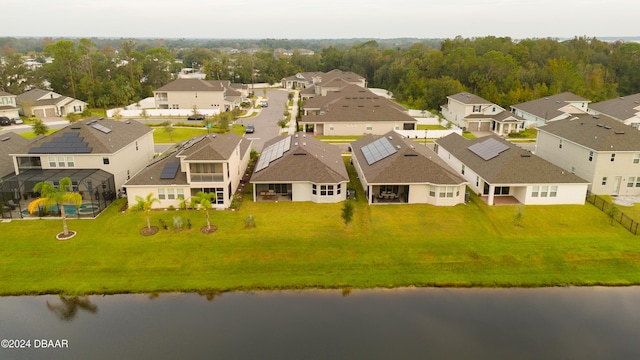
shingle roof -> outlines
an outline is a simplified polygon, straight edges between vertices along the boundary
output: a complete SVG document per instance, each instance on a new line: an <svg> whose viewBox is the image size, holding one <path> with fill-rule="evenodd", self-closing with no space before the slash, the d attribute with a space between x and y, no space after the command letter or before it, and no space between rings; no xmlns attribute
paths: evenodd
<svg viewBox="0 0 640 360"><path fill-rule="evenodd" d="M406 139L394 132L390 132L382 136L366 135L351 144L352 152L361 168L368 184L411 184L458 185L468 182L452 169L429 148ZM370 165L368 163L362 152L363 147L382 137L386 137L397 152Z"/></svg>
<svg viewBox="0 0 640 360"><path fill-rule="evenodd" d="M40 148L42 144L49 143L55 138L63 137L65 133L73 132L77 132L79 137L83 138L88 147L92 149L91 154L109 154L114 153L125 147L146 134L153 131L152 129L135 120L119 121L108 119L98 120L97 116L77 122L67 125L66 127L50 135L37 139L27 147L22 148L20 154L27 154L32 149ZM86 124L96 119L96 124L101 125L112 130L108 133L105 133ZM36 152L31 154L37 154Z"/></svg>
<svg viewBox="0 0 640 360"><path fill-rule="evenodd" d="M335 79L339 78L348 82L351 83L361 82L365 78L353 72L346 72L338 69L334 69L326 73L316 75L320 80L319 84L323 86L328 83Z"/></svg>
<svg viewBox="0 0 640 360"><path fill-rule="evenodd" d="M18 102L27 101L31 101L35 102L35 101L51 92L46 90L39 89L35 88L37 89L32 89L22 94L18 95L17 96L17 100Z"/></svg>
<svg viewBox="0 0 640 360"><path fill-rule="evenodd" d="M561 109L573 102L588 102L588 100L569 92L565 92L559 94L518 104L511 105L511 107L528 113L538 117L539 118L548 120L553 119L567 112ZM582 111L586 113L586 109L573 108Z"/></svg>
<svg viewBox="0 0 640 360"><path fill-rule="evenodd" d="M13 158L8 154L12 154L27 146L31 141L11 131L4 131L0 133L0 178L1 178L10 174L14 174Z"/></svg>
<svg viewBox="0 0 640 360"><path fill-rule="evenodd" d="M0 90L0 96L16 96L12 94L4 91Z"/></svg>
<svg viewBox="0 0 640 360"><path fill-rule="evenodd" d="M166 165L170 163L179 163L180 161L176 156L178 152L177 149L168 154L168 155L151 163L125 183L125 187L130 186L167 185L188 185L186 174L187 173L180 170L179 168L174 179L162 179L161 176Z"/></svg>
<svg viewBox="0 0 640 360"><path fill-rule="evenodd" d="M465 92L461 92L453 95L447 96L452 99L460 102L464 104L472 104L489 105L494 104L489 101L476 95L469 93Z"/></svg>
<svg viewBox="0 0 640 360"><path fill-rule="evenodd" d="M569 172L564 170L529 152L495 135L468 140L457 134L453 133L443 138L436 140L436 144L450 153L467 167L491 184L546 184L577 183L584 184L589 182ZM502 152L498 156L485 160L470 150L470 146L487 140L494 139L509 148Z"/></svg>
<svg viewBox="0 0 640 360"><path fill-rule="evenodd" d="M597 151L640 151L640 131L635 129L609 117L602 115L596 117L589 115L578 115L567 119L550 122L538 128L538 131L549 133Z"/></svg>
<svg viewBox="0 0 640 360"><path fill-rule="evenodd" d="M251 182L308 182L333 184L349 180L347 172L339 148L331 144L327 144L312 137L303 137L302 132L295 135L277 137L265 143L265 148L287 138L291 142L289 151L284 152L282 157L273 161L265 168L252 174Z"/></svg>
<svg viewBox="0 0 640 360"><path fill-rule="evenodd" d="M595 103L590 105L590 109L596 110L600 113L621 121L624 121L633 117L640 112L640 92L639 94L635 94Z"/></svg>
<svg viewBox="0 0 640 360"><path fill-rule="evenodd" d="M515 122L526 121L523 118L515 114L511 113L507 111L503 111L491 117L498 122Z"/></svg>
<svg viewBox="0 0 640 360"><path fill-rule="evenodd" d="M228 160L238 146L244 141L251 142L233 133L228 133L224 135L216 134L210 134L205 136L201 136L191 139L191 143L179 152L178 157L182 157L187 161L199 161L203 160L216 161L223 161Z"/></svg>
<svg viewBox="0 0 640 360"><path fill-rule="evenodd" d="M221 81L212 81L197 79L177 79L155 90L158 91L220 91L224 91L225 87Z"/></svg>

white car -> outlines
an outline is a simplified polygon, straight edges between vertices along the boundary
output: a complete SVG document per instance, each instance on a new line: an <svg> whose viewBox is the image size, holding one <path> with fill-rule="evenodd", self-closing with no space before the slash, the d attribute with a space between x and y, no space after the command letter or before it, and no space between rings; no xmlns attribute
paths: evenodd
<svg viewBox="0 0 640 360"><path fill-rule="evenodd" d="M24 123L22 119L18 117L19 118L15 118L11 119L11 121L12 123L17 125L22 124Z"/></svg>

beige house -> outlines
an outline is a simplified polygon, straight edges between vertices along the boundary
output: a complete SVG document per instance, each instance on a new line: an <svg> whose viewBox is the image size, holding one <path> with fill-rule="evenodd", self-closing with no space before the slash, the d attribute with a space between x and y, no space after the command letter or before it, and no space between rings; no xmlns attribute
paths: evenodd
<svg viewBox="0 0 640 360"><path fill-rule="evenodd" d="M304 126L306 131L318 135L335 136L373 134L381 135L394 130L414 130L417 121L409 115L405 108L383 97L378 96L369 90L353 84L349 84L338 90L329 92L324 96L317 96L308 100L304 107L304 114L299 122Z"/></svg>
<svg viewBox="0 0 640 360"><path fill-rule="evenodd" d="M451 206L464 203L465 199L466 180L452 169L429 148L406 139L394 132L388 132L382 136L372 135L367 135L352 143L352 161L365 192L369 204L387 204L392 203L415 204L429 204L439 206Z"/></svg>
<svg viewBox="0 0 640 360"><path fill-rule="evenodd" d="M302 72L292 76L281 79L281 84L283 88L288 89L303 89L313 84L314 77L324 74L321 72Z"/></svg>
<svg viewBox="0 0 640 360"><path fill-rule="evenodd" d="M640 195L640 132L618 121L606 116L579 115L563 120L551 122L539 128L536 150L537 155L578 176L587 180L591 183L590 190L593 194L604 195L629 195L636 196Z"/></svg>
<svg viewBox="0 0 640 360"><path fill-rule="evenodd" d="M443 138L436 140L435 151L441 159L467 180L470 188L482 197L489 205L502 204L546 205L559 204L584 204L589 182L495 135L468 140L457 134L452 134Z"/></svg>
<svg viewBox="0 0 640 360"><path fill-rule="evenodd" d="M0 117L17 118L19 115L19 110L17 106L17 96L0 90Z"/></svg>
<svg viewBox="0 0 640 360"><path fill-rule="evenodd" d="M506 135L510 133L520 131L525 128L525 120L519 116L508 112L503 108L480 97L466 92L462 92L447 97L447 104L441 106L441 112L445 119L463 129L473 132L493 132L499 135Z"/></svg>
<svg viewBox="0 0 640 360"><path fill-rule="evenodd" d="M589 107L589 112L595 115L605 115L619 121L636 129L640 129L640 94L635 94L626 96L613 99L592 104Z"/></svg>
<svg viewBox="0 0 640 360"><path fill-rule="evenodd" d="M576 115L584 114L588 113L589 100L588 100L569 92L565 92L559 94L523 103L510 106L512 113L525 119L527 127L534 127L541 126L549 122L564 119Z"/></svg>
<svg viewBox="0 0 640 360"><path fill-rule="evenodd" d="M17 100L21 113L26 116L34 116L38 118L55 117L63 117L71 113L81 113L86 109L88 104L82 101L58 94L52 91L39 89L33 89L17 96Z"/></svg>
<svg viewBox="0 0 640 360"><path fill-rule="evenodd" d="M240 105L243 95L242 90L245 89L233 85L229 80L178 79L154 91L155 105L157 109L168 109L211 110L217 110L221 112L228 111Z"/></svg>
<svg viewBox="0 0 640 360"><path fill-rule="evenodd" d="M206 193L212 193L216 195L213 207L219 209L224 209L231 206L233 195L241 185L241 181L250 159L251 141L232 133L222 134L212 134L204 136L199 136L178 144L147 166L125 184L130 205L136 204L135 196L145 197L150 193L161 201L153 205L154 208L167 208L171 206L179 208L183 200L190 202L191 197L202 191Z"/></svg>
<svg viewBox="0 0 640 360"><path fill-rule="evenodd" d="M355 73L335 69L326 73L322 72L307 72L299 73L294 76L281 79L282 87L287 89L298 88L304 89L301 94L303 98L310 98L316 96L326 96L328 92L334 91L350 84L365 88L367 87L367 82L365 78Z"/></svg>
<svg viewBox="0 0 640 360"><path fill-rule="evenodd" d="M24 137L11 131L0 132L0 182L5 179L15 175L15 169L12 156L10 155L24 148L30 144L32 140L27 139Z"/></svg>
<svg viewBox="0 0 640 360"><path fill-rule="evenodd" d="M325 143L301 133L293 135L276 137L266 143L254 170L251 180L254 201L291 201L300 202L309 201L317 203L336 203L346 199L349 178L340 151L336 146Z"/></svg>

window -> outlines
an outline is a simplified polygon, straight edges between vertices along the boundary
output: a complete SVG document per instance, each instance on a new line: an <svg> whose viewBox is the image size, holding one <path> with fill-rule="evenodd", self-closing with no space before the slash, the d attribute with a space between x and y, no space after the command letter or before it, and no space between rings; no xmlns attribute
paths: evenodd
<svg viewBox="0 0 640 360"><path fill-rule="evenodd" d="M71 168L74 167L75 167L75 163L74 158L75 157L69 156L65 159L67 159L67 166Z"/></svg>
<svg viewBox="0 0 640 360"><path fill-rule="evenodd" d="M184 200L185 199L184 194L184 189L180 188L178 188L177 191L177 198L180 199Z"/></svg>
<svg viewBox="0 0 640 360"><path fill-rule="evenodd" d="M635 187L640 187L640 176L638 177L636 177L636 183Z"/></svg>
<svg viewBox="0 0 640 360"><path fill-rule="evenodd" d="M326 196L327 194L327 186L325 185L321 185L320 191L320 195L322 196Z"/></svg>
<svg viewBox="0 0 640 360"><path fill-rule="evenodd" d="M548 195L549 186L542 186L542 187L540 195L542 197L547 197Z"/></svg>
<svg viewBox="0 0 640 360"><path fill-rule="evenodd" d="M176 199L175 198L175 193L174 189L170 188L168 189L167 190L167 199L172 200Z"/></svg>
<svg viewBox="0 0 640 360"><path fill-rule="evenodd" d="M371 131L373 128L371 124L367 124L366 127L366 129L367 131Z"/></svg>
<svg viewBox="0 0 640 360"><path fill-rule="evenodd" d="M630 177L628 178L627 187L633 187L635 182L635 177Z"/></svg>
<svg viewBox="0 0 640 360"><path fill-rule="evenodd" d="M329 196L333 196L334 194L334 186L332 185L327 185L327 195Z"/></svg>
<svg viewBox="0 0 640 360"><path fill-rule="evenodd" d="M639 164L640 162L640 153L636 153L635 155L634 153L633 164Z"/></svg>
<svg viewBox="0 0 640 360"><path fill-rule="evenodd" d="M610 161L613 162L615 161L615 158L616 154L614 153L612 154L611 155Z"/></svg>
<svg viewBox="0 0 640 360"><path fill-rule="evenodd" d="M57 163L56 162L56 157L48 157L49 162L49 166L53 168L56 167Z"/></svg>
<svg viewBox="0 0 640 360"><path fill-rule="evenodd" d="M135 143L136 151L140 150L139 149L137 140Z"/></svg>
<svg viewBox="0 0 640 360"><path fill-rule="evenodd" d="M453 198L453 193L454 187L446 187L446 197L449 198Z"/></svg>
<svg viewBox="0 0 640 360"><path fill-rule="evenodd" d="M557 188L559 187L555 186L551 186L550 191L550 192L549 196L552 197L556 197L557 193Z"/></svg>
<svg viewBox="0 0 640 360"><path fill-rule="evenodd" d="M57 158L58 162L58 166L61 167L66 167L65 157L63 156L58 156Z"/></svg>
<svg viewBox="0 0 640 360"><path fill-rule="evenodd" d="M589 153L588 161L591 162L592 162L594 153L595 152L591 151Z"/></svg>
<svg viewBox="0 0 640 360"><path fill-rule="evenodd" d="M317 195L317 186L316 184L312 184L312 193L313 195Z"/></svg>
<svg viewBox="0 0 640 360"><path fill-rule="evenodd" d="M431 197L435 197L436 191L436 187L434 186L430 186L429 189L429 196Z"/></svg>
<svg viewBox="0 0 640 360"><path fill-rule="evenodd" d="M539 195L539 186L533 186L532 191L532 197L538 197Z"/></svg>
<svg viewBox="0 0 640 360"><path fill-rule="evenodd" d="M438 147L439 148L438 144L434 144L434 151L437 155L438 151Z"/></svg>
<svg viewBox="0 0 640 360"><path fill-rule="evenodd" d="M337 184L337 188L336 191L337 195L340 195L341 193L341 184Z"/></svg>
<svg viewBox="0 0 640 360"><path fill-rule="evenodd" d="M110 162L108 157L103 157L103 164L108 165Z"/></svg>
<svg viewBox="0 0 640 360"><path fill-rule="evenodd" d="M464 163L461 167L461 174L464 175L465 173L465 167Z"/></svg>
<svg viewBox="0 0 640 360"><path fill-rule="evenodd" d="M224 189L222 188L215 188L216 201L216 204L224 204Z"/></svg>
<svg viewBox="0 0 640 360"><path fill-rule="evenodd" d="M603 177L602 180L601 185L605 186L607 183L607 177Z"/></svg>
<svg viewBox="0 0 640 360"><path fill-rule="evenodd" d="M158 199L160 200L164 200L166 198L165 195L165 189L158 189Z"/></svg>
<svg viewBox="0 0 640 360"><path fill-rule="evenodd" d="M479 176L476 176L476 187L479 187Z"/></svg>
<svg viewBox="0 0 640 360"><path fill-rule="evenodd" d="M130 178L130 170L127 170L127 180L131 179Z"/></svg>
<svg viewBox="0 0 640 360"><path fill-rule="evenodd" d="M559 148L562 149L563 145L563 141L561 138L559 141Z"/></svg>
<svg viewBox="0 0 640 360"><path fill-rule="evenodd" d="M446 187L439 187L439 197L442 198L446 197Z"/></svg>

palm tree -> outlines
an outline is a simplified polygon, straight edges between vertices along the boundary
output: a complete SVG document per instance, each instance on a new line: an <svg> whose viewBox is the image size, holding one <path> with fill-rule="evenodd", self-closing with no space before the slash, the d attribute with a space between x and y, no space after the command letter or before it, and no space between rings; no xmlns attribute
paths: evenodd
<svg viewBox="0 0 640 360"><path fill-rule="evenodd" d="M67 225L65 209L64 208L64 204L73 204L78 208L82 203L82 197L79 193L66 191L72 184L70 177L65 177L61 179L57 188L48 182L40 182L35 185L33 191L42 195L39 198L31 202L28 207L29 213L33 214L38 208L42 206L46 209L54 205L58 205L63 223L63 235L68 237L69 231Z"/></svg>
<svg viewBox="0 0 640 360"><path fill-rule="evenodd" d="M215 193L206 193L200 190L196 195L192 197L192 203L199 204L201 209L205 212L207 225L207 230L211 229L210 219L209 214L209 210L212 206L216 199Z"/></svg>
<svg viewBox="0 0 640 360"><path fill-rule="evenodd" d="M147 225L147 229L151 232L151 226L149 214L153 204L161 201L153 196L153 193L149 193L145 198L139 197L141 196L136 196L136 204L129 209L131 211L144 211L145 213Z"/></svg>

